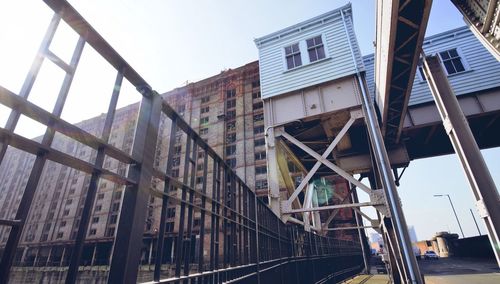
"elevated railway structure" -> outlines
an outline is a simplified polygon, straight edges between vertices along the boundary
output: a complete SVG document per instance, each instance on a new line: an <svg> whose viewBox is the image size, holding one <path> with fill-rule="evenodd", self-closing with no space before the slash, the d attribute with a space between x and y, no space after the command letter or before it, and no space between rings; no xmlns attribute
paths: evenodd
<svg viewBox="0 0 500 284"><path fill-rule="evenodd" d="M377 7L377 42L372 77L359 51L353 29L352 9L349 5L257 39L265 123L269 195L269 205L262 202L225 162L99 34L73 7L63 0L43 0L55 13L29 73L19 94L0 87L0 103L12 109L7 124L0 129L0 161L4 159L9 146L33 155L33 164L14 219L1 220L0 225L11 227L0 265L0 282L12 279L13 266L21 236L43 169L51 161L88 174L90 182L85 196L69 263L63 270L64 281L69 284L82 279L81 261L99 181L106 180L124 188L123 202L109 265L103 268L107 283L133 283L141 280L159 283L317 283L338 282L367 269L364 232L361 218L367 219L371 227L383 233L388 252L392 280L396 283L424 283L410 243L393 171L408 166L410 159L451 152L449 145L427 152L418 149L422 129L430 127L424 140L433 143L439 120L418 124L414 115L425 113L427 105L409 105L415 74L419 72L426 78L438 109L431 107L430 113L441 115L445 131L462 162L498 258L499 201L497 192L460 107L474 105L466 97L456 100L437 56L430 54L421 60L422 45L431 5L430 0L379 1ZM94 135L62 119L61 114L85 45L90 46L116 70L116 80L110 88L111 97L102 133ZM127 152L108 143L121 87L125 80L133 85L142 97L131 152ZM41 66L46 59L63 69L65 74L53 111L47 111L27 100ZM154 268L145 272L140 267L142 242L148 203L151 198L161 199L161 222L156 243ZM58 24L65 21L79 37L71 60L68 64L49 49ZM93 149L96 158L87 162L52 146L56 134L62 134ZM47 126L41 141L26 138L14 132L21 115ZM168 204L175 204L181 214L172 243L166 241L166 220ZM176 162L173 137L178 137L184 147L181 179L173 175L171 166ZM334 226L332 220L345 208L354 211L354 223L347 226ZM471 111L472 115L491 121L486 128L497 125L498 109ZM334 179L339 177L349 185L337 204L326 194L336 194ZM128 166L127 172L110 171L103 162L108 156ZM305 174L297 185L290 178L289 162ZM346 240L336 238L334 232L339 230L353 230L357 238ZM476 95L477 102L497 99L496 93L490 90ZM372 205L377 211L378 219L370 218L358 208ZM357 189L370 195L370 202L358 202ZM498 146L492 136L484 135L485 147ZM165 165L154 162L161 151L167 152ZM168 129L170 139L167 146L162 141L162 129ZM497 21L487 16L483 25L494 25ZM201 223L195 225L194 216L200 216ZM197 169L202 169L203 175L198 180ZM368 178L369 184L360 181Z"/></svg>
<svg viewBox="0 0 500 284"><path fill-rule="evenodd" d="M385 125L385 140L387 144L399 144L407 111L413 82L419 64L421 68L421 74L427 82L435 102L446 132L461 163L474 195L478 209L487 229L497 261L500 267L500 197L467 121L453 90L450 86L447 76L455 71L464 71L465 67L455 63L458 56L458 52L431 54L427 57L422 51L423 36L430 11L431 1L410 1L379 1L377 8L377 33L375 65L375 86L374 93L381 115L382 130ZM492 54L498 59L498 45L491 46L496 41L494 36L497 31L500 3L496 1L454 1L469 23L474 20L471 29ZM406 11L411 6L411 12ZM414 274L419 272L415 269Z"/></svg>
<svg viewBox="0 0 500 284"><path fill-rule="evenodd" d="M500 10L499 8L500 2L491 0L487 1L459 0L454 0L452 1L464 17L464 19L470 28L485 47L500 61Z"/></svg>

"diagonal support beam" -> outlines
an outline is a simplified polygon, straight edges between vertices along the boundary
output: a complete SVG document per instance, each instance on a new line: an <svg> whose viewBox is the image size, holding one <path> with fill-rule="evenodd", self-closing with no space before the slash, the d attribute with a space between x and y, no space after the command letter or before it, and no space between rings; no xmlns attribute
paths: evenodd
<svg viewBox="0 0 500 284"><path fill-rule="evenodd" d="M368 194L370 194L371 190L370 188L359 181L336 165L326 159L325 155L331 147L321 156L313 150L287 133L282 131L281 135L294 144L303 150L311 156L318 160L318 161L313 168L318 168L321 163L325 165L335 172L349 181L364 191ZM293 196L289 200L285 201L285 205L289 206L292 199L297 197L300 191L296 192L301 188L299 184L299 188L295 191ZM311 175L312 169L308 176Z"/></svg>
<svg viewBox="0 0 500 284"><path fill-rule="evenodd" d="M399 15L398 20L413 28L418 30L419 29L419 25L418 25L414 23L408 19L402 16L400 16Z"/></svg>
<svg viewBox="0 0 500 284"><path fill-rule="evenodd" d="M278 168L286 188L289 194L293 194L295 190L295 184L293 180L290 175L290 171L288 167L288 161L292 161L296 165L303 169L304 173L308 173L300 162L293 154L284 141L280 140L276 140L276 159L278 164ZM300 208L302 207L301 203L299 199L295 199L292 204L294 208Z"/></svg>
<svg viewBox="0 0 500 284"><path fill-rule="evenodd" d="M299 141L284 131L276 134L281 135L294 144L308 153L308 150L313 152L316 156L315 158L318 160L313 167L304 178L299 185L291 195L287 201L284 201L286 208L290 208L291 204L299 195L322 164L325 164L320 160L325 160L344 136L353 124L357 119L362 117L362 114L358 112L351 112L351 116L350 118L339 133L321 156Z"/></svg>
<svg viewBox="0 0 500 284"><path fill-rule="evenodd" d="M362 212L359 208L354 207L353 209L356 211L363 217L372 223L375 221L377 220L371 218L366 214Z"/></svg>

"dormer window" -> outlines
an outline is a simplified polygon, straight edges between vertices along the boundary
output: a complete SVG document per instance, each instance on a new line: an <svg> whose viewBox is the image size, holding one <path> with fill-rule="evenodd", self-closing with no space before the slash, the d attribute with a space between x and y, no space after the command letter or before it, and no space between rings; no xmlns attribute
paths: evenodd
<svg viewBox="0 0 500 284"><path fill-rule="evenodd" d="M302 65L301 55L299 45L300 44L296 43L289 46L285 47L285 54L287 65L287 69L292 69Z"/></svg>
<svg viewBox="0 0 500 284"><path fill-rule="evenodd" d="M322 59L325 58L325 54L323 42L321 36L317 36L306 40L309 57L310 62L314 62Z"/></svg>

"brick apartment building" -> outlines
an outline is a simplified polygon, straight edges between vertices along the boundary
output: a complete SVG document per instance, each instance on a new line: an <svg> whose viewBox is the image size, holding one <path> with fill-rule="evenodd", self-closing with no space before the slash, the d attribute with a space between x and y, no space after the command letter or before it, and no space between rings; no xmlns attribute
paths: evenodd
<svg viewBox="0 0 500 284"><path fill-rule="evenodd" d="M238 68L226 70L215 76L177 88L161 95L183 118L236 172L262 200L267 201L267 175L263 105L260 97L259 66L257 60ZM17 266L64 266L68 263L80 218L86 193L90 180L89 175L53 162L47 162L36 193L15 261ZM108 263L119 215L124 187L101 179L95 201L83 257L83 265L104 265ZM32 155L10 148L0 168L0 218L9 219L14 217L34 160ZM138 103L117 109L109 143L128 152L132 147L135 124L139 107ZM155 257L156 237L160 220L161 199L151 196L148 211L143 242L143 264L151 263ZM90 162L95 159L97 152L82 144L59 134L52 145L54 148ZM170 262L179 219L179 208L173 203L167 210L167 234L164 261ZM168 119L161 122L155 165L159 168L165 168L170 131ZM174 156L171 176L179 178L183 177L185 145L181 142L182 130L175 134L176 143L172 152ZM104 114L76 124L81 128L97 136L102 129L105 118ZM107 157L103 168L125 175L127 165ZM198 155L195 184L199 189L203 180L203 156ZM1 226L0 231L0 251L4 247L11 227ZM339 223L352 222L352 212L344 210L336 218ZM300 183L302 175L291 163L293 181ZM200 217L195 212L193 226L194 231L199 229ZM337 188L346 195L348 185L338 181ZM161 184L154 180L151 187L160 188ZM210 170L206 178L211 179Z"/></svg>

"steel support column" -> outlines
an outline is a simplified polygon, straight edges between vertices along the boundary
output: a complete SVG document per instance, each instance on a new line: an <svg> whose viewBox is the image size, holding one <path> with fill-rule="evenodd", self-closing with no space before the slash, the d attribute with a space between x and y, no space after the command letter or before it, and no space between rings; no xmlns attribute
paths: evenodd
<svg viewBox="0 0 500 284"><path fill-rule="evenodd" d="M127 187L124 193L122 208L119 220L112 256L108 279L108 283L135 283L137 278L138 269L141 256L141 247L143 235L151 183L159 123L160 119L162 98L155 92L151 91L148 85L143 88L145 89L139 90L143 95L139 112L132 153L133 158L141 163L130 166L128 177L131 179L137 181L137 184Z"/></svg>
<svg viewBox="0 0 500 284"><path fill-rule="evenodd" d="M486 226L491 244L499 267L500 267L500 198L495 184L468 124L467 120L460 107L457 99L451 87L443 70L438 56L424 56L424 71L438 110L442 119L445 130L448 135L462 166L476 200L476 205L480 215Z"/></svg>
<svg viewBox="0 0 500 284"><path fill-rule="evenodd" d="M411 243L407 229L407 225L405 220L393 175L391 170L390 163L380 129L373 104L366 90L366 84L362 74L356 75L361 92L361 98L363 102L363 109L365 116L365 120L373 153L373 157L376 163L379 178L386 197L387 206L390 213L390 220L394 235L393 236L396 242L395 247L396 245L401 255L404 271L399 271L404 274L402 280L406 283L424 283L412 248Z"/></svg>
<svg viewBox="0 0 500 284"><path fill-rule="evenodd" d="M92 173L86 197L85 196L84 205L75 241L75 245L72 251L68 271L65 282L69 284L76 282L78 270L84 246L84 242L88 231L90 220L101 174L101 171L96 170ZM109 142L112 125L123 78L123 74L118 72L115 82L110 102L107 113L102 136L104 141ZM98 168L102 168L105 157L104 148L99 148L96 155L95 166Z"/></svg>
<svg viewBox="0 0 500 284"><path fill-rule="evenodd" d="M369 262L367 258L367 254L365 245L366 241L366 239L365 228L369 228L372 226L364 227L363 221L358 211L360 209L356 208L353 208L353 213L355 217L358 234L360 242L360 245L362 249L364 265L365 265L364 273L368 274L370 273L370 269ZM352 203L359 203L357 192L355 187L354 186L352 191L351 192Z"/></svg>
<svg viewBox="0 0 500 284"><path fill-rule="evenodd" d="M153 277L154 281L159 281L161 274L161 267L163 258L164 250L164 240L166 229L166 221L167 217L169 193L171 185L170 184L170 180L166 180L164 185L161 210L160 221L160 225L158 234L158 238L156 250L154 272ZM172 168L173 164L173 149L175 146L175 134L177 131L177 126L176 119L171 120L171 127L166 166L166 170L165 174L169 176L171 175Z"/></svg>

